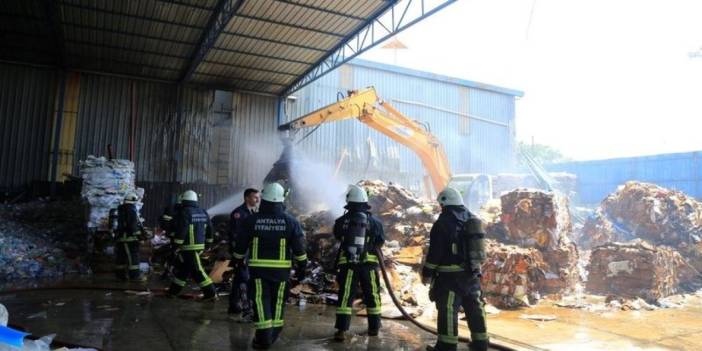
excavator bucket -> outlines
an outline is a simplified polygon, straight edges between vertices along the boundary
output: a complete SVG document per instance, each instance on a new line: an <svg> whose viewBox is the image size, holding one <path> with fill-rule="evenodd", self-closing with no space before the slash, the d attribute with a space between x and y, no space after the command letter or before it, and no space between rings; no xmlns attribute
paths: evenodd
<svg viewBox="0 0 702 351"><path fill-rule="evenodd" d="M264 179L264 184L268 184L273 182L277 182L283 186L287 191L290 187L292 162L294 162L294 148L292 142L287 141L279 158L274 164Z"/></svg>

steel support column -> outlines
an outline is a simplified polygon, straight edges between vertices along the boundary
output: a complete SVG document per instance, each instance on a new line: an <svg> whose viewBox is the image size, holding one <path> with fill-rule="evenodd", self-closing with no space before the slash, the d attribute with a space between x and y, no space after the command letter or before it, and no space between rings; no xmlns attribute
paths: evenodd
<svg viewBox="0 0 702 351"><path fill-rule="evenodd" d="M402 0L390 2L368 21L361 26L350 35L344 38L329 54L324 56L299 78L283 90L281 96L287 96L312 82L362 53L366 51L453 3L458 0L443 0L439 1L419 0Z"/></svg>

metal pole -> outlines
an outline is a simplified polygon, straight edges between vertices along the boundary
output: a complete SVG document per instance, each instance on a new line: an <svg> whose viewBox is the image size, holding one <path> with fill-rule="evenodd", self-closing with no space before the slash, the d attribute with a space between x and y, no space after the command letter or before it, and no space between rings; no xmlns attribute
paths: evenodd
<svg viewBox="0 0 702 351"><path fill-rule="evenodd" d="M64 110L64 103L66 80L66 72L61 70L61 78L59 90L59 95L58 108L56 112L56 118L54 140L52 159L51 174L50 195L53 199L56 195L56 187L58 168L58 160L63 116Z"/></svg>

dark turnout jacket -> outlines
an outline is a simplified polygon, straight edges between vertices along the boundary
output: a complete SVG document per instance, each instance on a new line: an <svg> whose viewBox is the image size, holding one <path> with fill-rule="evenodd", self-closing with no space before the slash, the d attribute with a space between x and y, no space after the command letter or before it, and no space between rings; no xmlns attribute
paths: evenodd
<svg viewBox="0 0 702 351"><path fill-rule="evenodd" d="M205 250L205 244L211 244L213 240L212 225L208 213L203 209L198 206L196 202L188 201L183 201L182 207L177 216L175 230L174 243L179 245L180 250L184 251Z"/></svg>
<svg viewBox="0 0 702 351"><path fill-rule="evenodd" d="M471 272L464 267L465 259L453 253L452 246L455 242L456 234L462 224L476 216L463 206L445 206L430 232L430 245L424 266L422 272L423 277L435 278L435 286L461 291L467 293L475 289L479 281Z"/></svg>
<svg viewBox="0 0 702 351"><path fill-rule="evenodd" d="M333 232L337 241L342 241L348 227L350 214L357 212L364 212L368 218L369 225L366 232L365 247L365 252L361 258L361 262L376 265L380 262L375 252L376 248L380 248L385 243L384 231L382 223L370 213L370 206L364 203L350 203L345 207L347 211L344 215L335 220ZM347 258L342 247L340 246L338 256L338 265L347 264Z"/></svg>
<svg viewBox="0 0 702 351"><path fill-rule="evenodd" d="M258 213L252 214L244 221L242 229L237 238L233 254L233 258L243 260L248 255L248 264L252 278L261 278L273 281L284 281L288 280L293 261L300 267L306 264L307 259L304 234L298 221L284 210L284 206L280 203L274 203L262 201Z"/></svg>

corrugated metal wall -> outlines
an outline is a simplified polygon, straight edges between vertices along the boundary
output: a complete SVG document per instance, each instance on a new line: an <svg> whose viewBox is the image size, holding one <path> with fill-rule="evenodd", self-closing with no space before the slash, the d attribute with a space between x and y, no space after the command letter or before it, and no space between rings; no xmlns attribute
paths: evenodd
<svg viewBox="0 0 702 351"><path fill-rule="evenodd" d="M259 186L282 150L282 145L278 137L277 126L277 98L273 97L238 93L233 94L232 147L231 158L232 178L236 187Z"/></svg>
<svg viewBox="0 0 702 351"><path fill-rule="evenodd" d="M54 105L55 93L58 83L58 75L52 70L2 64L0 68L0 187L14 187L21 186L36 180L48 180L48 175L51 145L52 110Z"/></svg>
<svg viewBox="0 0 702 351"><path fill-rule="evenodd" d="M702 152L665 154L648 156L562 163L548 166L550 171L565 171L577 175L577 189L579 201L585 204L597 204L627 181L634 180L653 183L663 187L679 190L702 200Z"/></svg>
<svg viewBox="0 0 702 351"><path fill-rule="evenodd" d="M292 120L337 100L337 92L374 86L379 96L392 104L408 117L427 123L432 131L443 143L454 174L463 173L493 173L513 171L515 166L514 149L514 132L515 99L513 95L469 87L449 81L405 74L404 69L395 71L385 69L387 65L378 65L364 61L353 61L361 63L347 65L327 75L295 94L296 99L286 102L286 121ZM418 157L407 148L356 120L350 120L322 125L300 144L307 154L324 164L335 165L345 148L352 155L343 163L342 172L353 181L362 178L378 178L398 182L417 190L421 188L422 176L426 173ZM303 136L311 130L301 130Z"/></svg>

